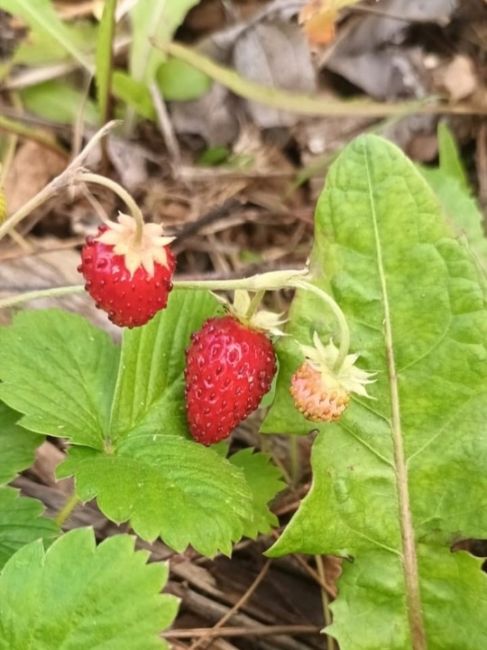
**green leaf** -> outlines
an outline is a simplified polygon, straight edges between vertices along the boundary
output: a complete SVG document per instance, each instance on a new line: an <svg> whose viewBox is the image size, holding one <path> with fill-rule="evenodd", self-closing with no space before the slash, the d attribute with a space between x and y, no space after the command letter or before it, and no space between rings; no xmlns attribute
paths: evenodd
<svg viewBox="0 0 487 650"><path fill-rule="evenodd" d="M437 132L439 151L439 165L441 172L450 177L455 178L466 192L470 192L470 187L467 176L460 154L458 147L453 135L445 122L438 123L438 134Z"/></svg>
<svg viewBox="0 0 487 650"><path fill-rule="evenodd" d="M76 529L62 536L46 552L38 541L19 550L8 562L0 575L0 649L5 650L25 650L30 647L39 650L51 650L58 648L105 650L155 650L169 647L157 635L171 624L177 612L177 598L159 593L167 580L167 566L160 563L147 564L148 551L134 552L134 540L128 536L120 535L109 538L97 547L92 529Z"/></svg>
<svg viewBox="0 0 487 650"><path fill-rule="evenodd" d="M268 503L275 497L278 492L282 491L285 487L281 471L271 462L269 457L262 453L254 453L252 449L244 449L231 456L229 460L233 465L242 469L252 493L253 504L251 520L247 523L244 534L248 537L255 538L260 534L265 534L270 532L274 526L278 525L278 518L268 509Z"/></svg>
<svg viewBox="0 0 487 650"><path fill-rule="evenodd" d="M59 472L59 476L75 476L77 495L85 502L96 497L101 510L115 522L127 521L141 537L152 540L160 535L167 544L180 551L190 544L203 554L212 555L220 551L230 554L232 542L245 535L255 535L275 521L265 505L282 486L267 460L256 454L246 459L245 454L230 463L221 451L208 448L188 439L184 393L185 352L193 332L222 308L208 291L174 290L169 298L168 307L143 327L124 331L121 354L105 335L79 317L59 311L25 312L18 315L12 325L0 331L0 398L24 414L20 421L23 426L37 432L66 437L75 445Z"/></svg>
<svg viewBox="0 0 487 650"><path fill-rule="evenodd" d="M188 101L198 99L208 91L212 84L212 80L207 76L181 60L173 58L169 58L166 62L161 65L157 73L157 82L164 99L171 101Z"/></svg>
<svg viewBox="0 0 487 650"><path fill-rule="evenodd" d="M0 485L7 483L13 479L17 473L27 468L33 463L35 454L35 449L43 442L44 438L33 434L20 427L15 424L21 415L10 409L4 404L0 402Z"/></svg>
<svg viewBox="0 0 487 650"><path fill-rule="evenodd" d="M145 84L137 81L129 76L126 72L119 70L114 70L112 80L112 92L117 99L121 100L134 109L137 114L144 118L152 120L155 118L155 112L150 92Z"/></svg>
<svg viewBox="0 0 487 650"><path fill-rule="evenodd" d="M78 117L81 109L83 111L84 123L95 126L99 121L99 114L95 104L91 99L86 99L84 93L71 86L65 81L51 80L22 89L19 94L25 108L30 112L57 123L73 124Z"/></svg>
<svg viewBox="0 0 487 650"><path fill-rule="evenodd" d="M86 69L90 71L92 67L88 58L84 54L80 35L74 27L65 25L59 17L55 10L51 0L0 0L0 8L21 19L33 30L44 34L57 43Z"/></svg>
<svg viewBox="0 0 487 650"><path fill-rule="evenodd" d="M165 42L171 39L174 33L183 21L189 9L198 4L199 0L138 0L131 11L132 25L132 47L130 57L130 71L135 80L149 84L154 80L159 66L166 58L163 54L153 48L152 41Z"/></svg>
<svg viewBox="0 0 487 650"><path fill-rule="evenodd" d="M107 0L104 4L102 17L101 19L96 48L95 67L96 68L95 75L97 90L98 105L100 113L101 123L104 124L108 118L108 111L111 88L112 69L113 59L113 47L112 47L115 30L115 13L117 5L117 0Z"/></svg>
<svg viewBox="0 0 487 650"><path fill-rule="evenodd" d="M113 439L140 428L176 435L187 435L184 394L184 377L185 351L190 341L191 334L199 329L207 319L216 314L221 308L210 292L198 291L175 290L170 294L168 307L161 312L144 327L124 331L119 376L112 409L112 421L111 426Z"/></svg>
<svg viewBox="0 0 487 650"><path fill-rule="evenodd" d="M487 447L484 434L487 417L487 314L481 278L471 254L452 235L435 196L414 167L396 147L375 136L360 137L345 150L331 168L316 212L316 238L311 264L318 285L331 292L344 311L351 327L352 351L360 353L359 367L377 372L377 382L369 387L373 400L355 398L338 424L315 426L292 409L288 388L290 377L303 358L291 341L280 356L280 374L275 403L265 425L266 430L303 432L319 428L312 455L313 482L311 491L271 552L274 556L292 552L341 555L355 560L345 566L330 632L338 638L341 650L403 650L414 648L476 650L487 632L487 577L480 572L480 563L468 555L449 552L453 543L462 538L487 538L487 511L479 506L487 491ZM324 338L336 332L329 313L301 290L292 306L289 333L301 342L309 342L314 329ZM461 610L461 618L450 615Z"/></svg>
<svg viewBox="0 0 487 650"><path fill-rule="evenodd" d="M43 504L37 500L25 497L21 497L17 491L9 487L0 487L0 569L10 557L20 548L26 544L38 539L49 541L55 538L59 533L58 527L53 520L41 516L44 509Z"/></svg>
<svg viewBox="0 0 487 650"><path fill-rule="evenodd" d="M421 172L437 195L441 203L447 219L456 233L460 236L471 249L473 253L477 258L480 266L487 272L487 241L484 230L484 216L470 191L466 191L456 178L444 174L440 169L434 170L422 168Z"/></svg>
<svg viewBox="0 0 487 650"><path fill-rule="evenodd" d="M455 231L464 238L478 259L479 264L487 274L487 240L485 236L484 216L472 194L460 156L459 152L453 137L445 123L439 123L438 134L440 164L439 168L420 166L419 169L439 198L445 213Z"/></svg>
<svg viewBox="0 0 487 650"><path fill-rule="evenodd" d="M18 423L34 432L72 439L78 444L101 448L109 426L109 416L119 357L119 352L107 335L79 316L58 310L20 312L15 318L11 327L0 328L0 379L4 381L0 386L0 398L13 408L24 414Z"/></svg>
<svg viewBox="0 0 487 650"><path fill-rule="evenodd" d="M161 435L151 432L134 434L120 442L112 455L85 449L71 450L70 456L58 471L58 477L76 475L76 492L84 502L96 497L98 505L106 516L117 523L129 520L134 531L144 539L152 541L159 536L170 546L180 553L190 544L204 555L211 556L220 551L228 555L231 551L231 542L240 539L244 533L244 523L253 518L250 491L243 472L211 449L173 435Z"/></svg>

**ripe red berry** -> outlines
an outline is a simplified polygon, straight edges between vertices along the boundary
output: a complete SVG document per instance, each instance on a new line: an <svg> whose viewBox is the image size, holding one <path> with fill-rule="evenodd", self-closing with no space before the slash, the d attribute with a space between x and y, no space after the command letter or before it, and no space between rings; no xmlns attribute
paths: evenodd
<svg viewBox="0 0 487 650"><path fill-rule="evenodd" d="M206 445L210 445L228 437L235 427L259 406L261 399L270 388L276 369L276 361L272 343L264 332L248 327L232 316L227 316L209 319L197 333L193 334L191 344L187 350L185 375L186 389L186 408L189 427L192 437L197 441Z"/></svg>
<svg viewBox="0 0 487 650"><path fill-rule="evenodd" d="M161 237L162 228L155 224L145 224L142 240L139 244L135 243L135 220L127 215L120 215L118 224L113 224L109 227L101 226L95 238L88 238L82 250L82 261L78 269L83 275L86 281L85 288L96 302L96 306L107 312L111 321L119 326L135 327L143 325L151 319L155 314L166 306L175 268L175 258L167 243L172 239Z"/></svg>

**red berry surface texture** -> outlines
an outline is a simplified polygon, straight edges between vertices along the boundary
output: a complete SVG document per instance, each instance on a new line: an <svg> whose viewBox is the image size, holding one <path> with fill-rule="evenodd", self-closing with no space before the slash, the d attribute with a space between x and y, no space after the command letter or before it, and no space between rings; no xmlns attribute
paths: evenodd
<svg viewBox="0 0 487 650"><path fill-rule="evenodd" d="M96 237L88 238L82 250L80 270L86 281L85 288L94 300L97 307L106 311L111 321L118 326L131 328L144 325L159 311L166 307L175 268L175 257L166 242L171 240L156 235L160 232L160 227L155 224L145 224L144 230L149 229L139 246L134 242L132 220L129 216L129 228L114 230L101 226ZM151 226L155 226L155 235L150 234Z"/></svg>
<svg viewBox="0 0 487 650"><path fill-rule="evenodd" d="M229 315L222 317L209 319L197 333L193 334L192 341L187 351L185 375L186 387L186 405L189 428L192 436L198 442L209 445L227 438L235 427L259 406L261 399L270 388L276 369L276 361L273 345L265 333L248 327Z"/></svg>

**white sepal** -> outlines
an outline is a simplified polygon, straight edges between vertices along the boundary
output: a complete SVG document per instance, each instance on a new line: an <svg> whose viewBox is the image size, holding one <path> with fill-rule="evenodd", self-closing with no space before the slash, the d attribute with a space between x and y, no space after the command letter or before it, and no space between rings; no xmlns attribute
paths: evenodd
<svg viewBox="0 0 487 650"><path fill-rule="evenodd" d="M136 242L136 220L129 215L119 212L118 221L108 223L108 229L96 239L104 244L113 246L115 254L124 256L126 266L131 275L142 265L151 277L154 273L154 264L157 263L163 266L167 266L167 256L165 247L173 241L174 237L164 237L162 224L144 223L140 244Z"/></svg>

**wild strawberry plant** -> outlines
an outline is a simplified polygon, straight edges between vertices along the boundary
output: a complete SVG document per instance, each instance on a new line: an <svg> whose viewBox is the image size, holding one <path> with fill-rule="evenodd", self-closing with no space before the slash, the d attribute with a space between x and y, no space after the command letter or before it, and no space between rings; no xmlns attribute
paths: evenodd
<svg viewBox="0 0 487 650"><path fill-rule="evenodd" d="M392 144L371 135L351 143L331 168L316 214L316 233L309 272L285 271L228 282L180 282L176 276L164 310L168 282L157 314L142 326L124 330L121 346L79 316L58 310L22 311L0 333L0 477L4 485L32 462L34 451L45 435L67 439L70 448L57 476L75 478L75 495L56 519L61 525L75 502L96 499L100 510L115 523L127 522L140 539L151 541L159 537L178 552L190 545L203 554L229 553L237 540L268 532L278 522L267 505L284 486L279 472L266 455L248 449L229 455L226 443L212 446L256 406L274 375L273 345L279 367L273 402L261 432L305 435L318 430L312 455L313 487L269 555L296 552L339 555L345 559L329 633L338 639L341 650L416 650L457 648L479 650L487 637L487 581L479 559L464 551L452 551L455 541L486 536L487 518L482 505L487 488L487 453L482 437L487 408L485 275L418 170ZM61 535L57 524L41 514L41 505L4 486L0 492L0 558L6 563L0 575L0 648L24 648L34 639L36 648L73 647L161 648L157 634L175 618L175 599L159 595L168 570L133 549L133 540L121 534L96 546L92 530L80 529ZM257 312L263 291L296 288L284 338L277 338L279 318ZM53 188L78 182L101 182L118 192L141 229L141 212L116 184L73 165ZM126 266L141 238L112 253ZM236 291L234 307L223 306L210 291ZM117 311L122 295L111 293L103 309ZM231 424L220 432L212 406ZM106 595L116 583L116 592L106 608ZM63 592L62 616L53 617ZM28 212L26 208L9 221L15 224ZM3 301L3 306L23 300L17 297ZM156 253L156 265L168 260ZM105 239L104 248L118 243Z"/></svg>

